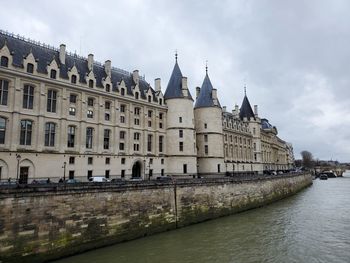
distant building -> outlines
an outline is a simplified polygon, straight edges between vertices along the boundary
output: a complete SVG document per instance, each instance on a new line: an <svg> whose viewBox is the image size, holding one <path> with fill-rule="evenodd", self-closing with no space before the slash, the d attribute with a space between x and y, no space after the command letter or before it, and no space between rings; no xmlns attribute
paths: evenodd
<svg viewBox="0 0 350 263"><path fill-rule="evenodd" d="M187 85L187 78L182 76L177 60L163 96L160 79L156 79L153 88L139 74L138 69L131 73L113 67L108 59L104 64L96 62L92 53L85 58L67 52L64 44L58 49L0 31L0 180L19 177L22 182L36 178L51 178L57 181L60 177L86 179L92 176L105 176L111 178L121 178L140 177L148 179L163 175L190 176L200 174L204 176L215 176L240 171L286 170L290 168L294 160L292 146L277 137L277 128L271 126L267 120L259 118L256 106L254 113L246 95L240 109L236 105L231 114L221 104L206 72L201 89L197 88L195 104Z"/></svg>

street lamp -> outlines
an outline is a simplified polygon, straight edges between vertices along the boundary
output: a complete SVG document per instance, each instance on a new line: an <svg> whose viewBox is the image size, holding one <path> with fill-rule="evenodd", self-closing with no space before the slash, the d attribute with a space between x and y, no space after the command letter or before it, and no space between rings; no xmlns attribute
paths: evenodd
<svg viewBox="0 0 350 263"><path fill-rule="evenodd" d="M146 160L145 159L143 160L144 166L143 164L144 168L143 166L144 170L144 180L146 177L145 178L146 166Z"/></svg>
<svg viewBox="0 0 350 263"><path fill-rule="evenodd" d="M64 184L66 181L66 163L67 165L66 161L65 161L62 168L64 169L64 173L63 180Z"/></svg>
<svg viewBox="0 0 350 263"><path fill-rule="evenodd" d="M16 179L17 183L19 179L19 165L21 158L22 157L18 154L16 154L17 164L17 174Z"/></svg>

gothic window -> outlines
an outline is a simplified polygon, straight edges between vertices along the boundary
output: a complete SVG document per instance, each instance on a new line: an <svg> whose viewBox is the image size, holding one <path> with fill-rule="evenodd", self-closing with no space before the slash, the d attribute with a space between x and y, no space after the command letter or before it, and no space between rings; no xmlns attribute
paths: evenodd
<svg viewBox="0 0 350 263"><path fill-rule="evenodd" d="M135 99L139 99L139 93L137 92L135 92Z"/></svg>
<svg viewBox="0 0 350 263"><path fill-rule="evenodd" d="M34 71L34 65L32 63L28 63L27 66L27 71L26 69L27 73L33 73Z"/></svg>
<svg viewBox="0 0 350 263"><path fill-rule="evenodd" d="M30 120L22 120L20 123L21 127L20 132L20 145L31 145L32 130L33 122Z"/></svg>
<svg viewBox="0 0 350 263"><path fill-rule="evenodd" d="M106 92L110 92L110 84L106 84Z"/></svg>
<svg viewBox="0 0 350 263"><path fill-rule="evenodd" d="M152 98L150 94L148 97L148 102L151 102Z"/></svg>
<svg viewBox="0 0 350 263"><path fill-rule="evenodd" d="M121 88L121 95L124 96L125 94L125 89L123 88Z"/></svg>
<svg viewBox="0 0 350 263"><path fill-rule="evenodd" d="M86 129L86 148L88 149L92 149L93 141L93 128L89 127L87 128Z"/></svg>
<svg viewBox="0 0 350 263"><path fill-rule="evenodd" d="M53 147L55 144L55 135L56 127L55 123L50 123L50 122L45 124L45 146L49 146Z"/></svg>
<svg viewBox="0 0 350 263"><path fill-rule="evenodd" d="M6 119L2 117L0 117L0 144L4 144L5 142L6 126Z"/></svg>
<svg viewBox="0 0 350 263"><path fill-rule="evenodd" d="M8 67L8 63L9 61L8 57L4 56L2 56L1 59L0 65L3 67Z"/></svg>
<svg viewBox="0 0 350 263"><path fill-rule="evenodd" d="M48 112L52 112L55 113L56 111L57 95L57 91L53 90L48 90L47 103L47 110Z"/></svg>
<svg viewBox="0 0 350 263"><path fill-rule="evenodd" d="M24 109L33 109L34 91L34 87L29 85L24 85L23 94L23 105L22 105Z"/></svg>
<svg viewBox="0 0 350 263"><path fill-rule="evenodd" d="M162 99L160 97L159 102L159 104L162 105Z"/></svg>
<svg viewBox="0 0 350 263"><path fill-rule="evenodd" d="M0 78L0 105L7 105L8 95L8 88L9 82L6 80L1 80Z"/></svg>

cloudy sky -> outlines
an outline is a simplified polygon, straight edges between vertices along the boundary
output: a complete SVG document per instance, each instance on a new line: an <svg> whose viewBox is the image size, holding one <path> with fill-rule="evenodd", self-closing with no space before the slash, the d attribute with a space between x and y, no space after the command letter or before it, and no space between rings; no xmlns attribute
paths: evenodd
<svg viewBox="0 0 350 263"><path fill-rule="evenodd" d="M114 66L130 71L138 69L152 85L154 78L161 77L164 92L173 67L175 49L179 54L179 64L183 74L187 77L193 95L196 86L201 86L205 72L205 61L208 60L210 78L218 93L222 105L226 105L230 111L236 103L242 104L245 83L251 104L259 104L259 115L268 119L277 127L281 138L293 143L296 158L302 150L310 150L316 158L350 161L350 1L344 0L250 0L220 1L209 0L187 1L149 1L145 0L95 1L29 1L11 0L1 5L0 28L56 46L65 42L68 50L86 56L90 53L95 54L95 59L101 62L110 59Z"/></svg>

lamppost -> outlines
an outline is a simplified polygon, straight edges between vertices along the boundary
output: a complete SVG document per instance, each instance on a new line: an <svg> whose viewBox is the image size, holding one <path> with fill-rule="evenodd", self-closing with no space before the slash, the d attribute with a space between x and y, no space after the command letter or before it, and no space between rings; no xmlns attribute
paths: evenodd
<svg viewBox="0 0 350 263"><path fill-rule="evenodd" d="M66 163L67 165L66 161L65 161L62 168L64 169L64 173L63 180L64 184L66 181Z"/></svg>
<svg viewBox="0 0 350 263"><path fill-rule="evenodd" d="M16 154L17 164L17 174L16 179L17 183L19 179L19 165L21 158L22 157L18 154Z"/></svg>
<svg viewBox="0 0 350 263"><path fill-rule="evenodd" d="M150 170L151 166L151 162L149 160L148 168L149 172L148 176L148 180L150 180L150 179L151 173L150 175L151 171L151 168Z"/></svg>
<svg viewBox="0 0 350 263"><path fill-rule="evenodd" d="M145 175L146 169L146 160L145 159L143 160L144 166L143 164L144 168L144 180L146 177L145 178L146 173Z"/></svg>

